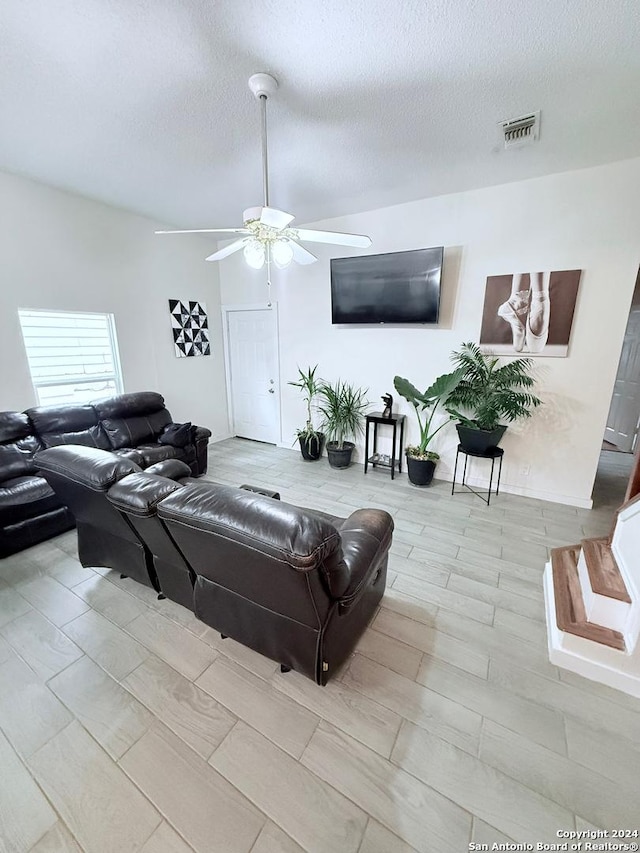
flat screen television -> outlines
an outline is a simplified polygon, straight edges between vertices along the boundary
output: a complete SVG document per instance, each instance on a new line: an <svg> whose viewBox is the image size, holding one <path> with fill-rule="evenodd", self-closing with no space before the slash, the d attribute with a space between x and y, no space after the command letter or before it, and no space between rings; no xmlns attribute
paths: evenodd
<svg viewBox="0 0 640 853"><path fill-rule="evenodd" d="M434 324L438 322L443 254L443 247L437 247L392 253L331 259L332 324Z"/></svg>

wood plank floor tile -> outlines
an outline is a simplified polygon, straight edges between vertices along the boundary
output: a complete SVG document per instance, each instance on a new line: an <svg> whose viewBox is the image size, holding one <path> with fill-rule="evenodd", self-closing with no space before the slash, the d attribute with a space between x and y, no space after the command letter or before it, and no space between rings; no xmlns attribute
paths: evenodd
<svg viewBox="0 0 640 853"><path fill-rule="evenodd" d="M17 752L24 757L31 755L72 721L72 716L44 684L40 678L20 659L12 658L0 666L0 727Z"/></svg>
<svg viewBox="0 0 640 853"><path fill-rule="evenodd" d="M101 615L91 610L64 626L64 632L93 660L117 680L124 678L149 656L149 651L142 645Z"/></svg>
<svg viewBox="0 0 640 853"><path fill-rule="evenodd" d="M299 758L319 722L319 717L241 666L220 657L197 679L196 684L222 704L233 714L259 731L295 758Z"/></svg>
<svg viewBox="0 0 640 853"><path fill-rule="evenodd" d="M413 776L395 767L389 762L328 724L323 722L312 738L302 758L302 763L421 853L436 851L458 851L466 848L471 826L471 816L453 802L425 785Z"/></svg>
<svg viewBox="0 0 640 853"><path fill-rule="evenodd" d="M90 568L84 568L79 561L71 556L63 556L60 560L55 562L51 567L49 571L50 575L57 581L66 587L72 589L78 584L95 577L98 574Z"/></svg>
<svg viewBox="0 0 640 853"><path fill-rule="evenodd" d="M61 630L57 628L37 611L33 610L1 628L4 637L17 651L42 680L46 680L64 669L71 663L82 656L82 652Z"/></svg>
<svg viewBox="0 0 640 853"><path fill-rule="evenodd" d="M140 853L193 853L193 848L184 841L172 827L164 820L151 836L142 849Z"/></svg>
<svg viewBox="0 0 640 853"><path fill-rule="evenodd" d="M574 762L603 776L627 790L632 790L638 786L639 780L638 766L640 761L640 744L636 744L636 749L629 749L627 742L619 737L600 731L596 731L572 718L565 719L568 755Z"/></svg>
<svg viewBox="0 0 640 853"><path fill-rule="evenodd" d="M5 736L0 731L0 819L0 841L3 852L16 853L29 850L57 821L57 816L27 770L14 751Z"/></svg>
<svg viewBox="0 0 640 853"><path fill-rule="evenodd" d="M304 766L244 723L240 722L211 757L210 763L305 850L309 853L354 853L358 850L367 820L366 814L353 803Z"/></svg>
<svg viewBox="0 0 640 853"><path fill-rule="evenodd" d="M153 716L132 695L88 657L84 656L48 682L48 687L67 707L112 758L117 759L148 730L153 721Z"/></svg>
<svg viewBox="0 0 640 853"><path fill-rule="evenodd" d="M515 613L531 619L536 619L540 622L544 622L544 605L542 600L536 600L509 591L502 588L480 583L472 579L451 574L447 588L453 591L474 599Z"/></svg>
<svg viewBox="0 0 640 853"><path fill-rule="evenodd" d="M518 842L555 841L557 829L572 826L572 813L524 786L514 779L419 727L407 722L403 725L392 755L392 761L465 809L498 829ZM467 838L463 849L467 849Z"/></svg>
<svg viewBox="0 0 640 853"><path fill-rule="evenodd" d="M640 744L640 702L636 710L632 710L592 694L588 694L562 681L549 679L534 673L527 673L503 660L491 662L489 676L490 682L500 685L513 693L547 708L552 708L593 728L597 731L613 732L626 738L633 744Z"/></svg>
<svg viewBox="0 0 640 853"><path fill-rule="evenodd" d="M492 605L477 599L452 591L447 588L443 589L421 580L407 576L399 575L394 584L393 589L451 611L459 615L490 625L493 620L494 609Z"/></svg>
<svg viewBox="0 0 640 853"><path fill-rule="evenodd" d="M382 607L373 622L373 628L404 642L414 648L481 677L486 678L490 658L470 644Z"/></svg>
<svg viewBox="0 0 640 853"><path fill-rule="evenodd" d="M213 661L217 657L217 653L203 641L183 630L177 625L157 612L147 611L126 626L126 631L156 655L190 680L195 680Z"/></svg>
<svg viewBox="0 0 640 853"><path fill-rule="evenodd" d="M510 691L508 685L504 686L475 677L449 665L431 658L425 658L417 679L419 683L449 698L452 702L457 703L507 727L524 734L533 741L561 753L566 753L565 735L562 715L551 709L542 706Z"/></svg>
<svg viewBox="0 0 640 853"><path fill-rule="evenodd" d="M277 673L273 678L272 682L276 688L300 704L385 757L389 756L397 735L402 718L394 712L337 681L330 681L322 690L309 679L292 671L286 674Z"/></svg>
<svg viewBox="0 0 640 853"><path fill-rule="evenodd" d="M256 842L250 853L305 853L302 848L282 830L271 821L267 821Z"/></svg>
<svg viewBox="0 0 640 853"><path fill-rule="evenodd" d="M409 845L373 818L370 818L366 829L362 844L358 853L415 853L415 848Z"/></svg>
<svg viewBox="0 0 640 853"><path fill-rule="evenodd" d="M136 787L86 732L78 722L73 722L32 756L29 760L29 765L37 780L81 846L94 853L122 853L138 850L160 823L161 816Z"/></svg>
<svg viewBox="0 0 640 853"><path fill-rule="evenodd" d="M22 615L23 615L32 609L31 604L12 587L0 588L0 627L5 625Z"/></svg>
<svg viewBox="0 0 640 853"><path fill-rule="evenodd" d="M174 734L158 723L143 736L120 760L120 765L171 824L174 829L199 853L208 853L219 850L228 853L249 853L265 822L265 818L245 797Z"/></svg>
<svg viewBox="0 0 640 853"><path fill-rule="evenodd" d="M82 853L81 849L75 840L62 822L58 821L31 849L30 853Z"/></svg>
<svg viewBox="0 0 640 853"><path fill-rule="evenodd" d="M111 621L120 626L124 626L141 614L147 611L147 606L134 596L128 594L111 583L100 575L94 573L92 578L74 586L73 592L91 606L92 609L100 613Z"/></svg>
<svg viewBox="0 0 640 853"><path fill-rule="evenodd" d="M471 837L471 841L476 844L484 844L488 845L487 850L491 850L494 844L510 845L514 840L476 816L474 816L473 821ZM508 846L505 846L501 849L508 850Z"/></svg>
<svg viewBox="0 0 640 853"><path fill-rule="evenodd" d="M388 632L384 633L370 627L363 634L356 647L356 651L364 656L374 660L394 671L414 680L420 666L422 655L419 649L395 638Z"/></svg>
<svg viewBox="0 0 640 853"><path fill-rule="evenodd" d="M445 739L475 754L477 749L481 720L480 714L443 695L395 673L382 666L356 654L341 681L345 686L355 690L404 717L438 734Z"/></svg>
<svg viewBox="0 0 640 853"><path fill-rule="evenodd" d="M500 630L540 647L546 645L546 623L540 621L536 619L531 619L516 613L511 610L505 610L497 606L494 621L494 628Z"/></svg>
<svg viewBox="0 0 640 853"><path fill-rule="evenodd" d="M387 585L381 604L381 605L390 610L427 625L435 625L436 615L439 611L437 606L398 591L395 587Z"/></svg>
<svg viewBox="0 0 640 853"><path fill-rule="evenodd" d="M485 721L481 741L480 757L492 766L570 811L587 817L598 825L633 828L637 828L638 808L640 801L640 776L636 773L629 787L621 784L622 780L613 782L592 770L588 771L566 758L543 748L489 721Z"/></svg>
<svg viewBox="0 0 640 853"><path fill-rule="evenodd" d="M45 616L54 624L60 627L88 610L89 605L67 588L52 577L46 576L22 584L17 588L21 595L30 602L30 604Z"/></svg>
<svg viewBox="0 0 640 853"><path fill-rule="evenodd" d="M207 759L236 723L236 718L206 692L162 661L152 655L124 679L122 684L161 721L203 758Z"/></svg>

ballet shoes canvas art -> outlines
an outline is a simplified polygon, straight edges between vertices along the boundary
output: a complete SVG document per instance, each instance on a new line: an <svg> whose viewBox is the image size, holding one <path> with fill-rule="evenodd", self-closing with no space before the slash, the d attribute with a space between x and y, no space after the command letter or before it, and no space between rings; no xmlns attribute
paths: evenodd
<svg viewBox="0 0 640 853"><path fill-rule="evenodd" d="M561 357L567 356L571 330L581 274L581 269L549 272L531 272L508 275L488 276L487 281L479 344L483 350L498 355L515 355Z"/></svg>

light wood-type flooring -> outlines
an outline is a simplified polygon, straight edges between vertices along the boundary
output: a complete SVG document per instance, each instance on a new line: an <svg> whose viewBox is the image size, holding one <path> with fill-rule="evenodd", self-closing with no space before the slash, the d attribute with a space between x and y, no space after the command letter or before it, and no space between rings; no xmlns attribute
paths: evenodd
<svg viewBox="0 0 640 853"><path fill-rule="evenodd" d="M488 508L472 494L450 495L450 484L436 481L427 490L410 486L404 473L392 482L387 471L331 470L325 459L310 464L291 451L234 439L211 446L210 479L229 484L249 483L280 489L283 500L345 516L363 505L388 509L396 522L388 585L380 610L340 674L324 689L216 633L184 609L109 570L87 570L78 565L74 531L0 562L0 850L172 853L295 853L461 853L473 843L560 842L559 831L636 828L640 822L640 701L552 667L547 655L541 576L549 548L609 532L611 500L589 511L501 493Z"/></svg>

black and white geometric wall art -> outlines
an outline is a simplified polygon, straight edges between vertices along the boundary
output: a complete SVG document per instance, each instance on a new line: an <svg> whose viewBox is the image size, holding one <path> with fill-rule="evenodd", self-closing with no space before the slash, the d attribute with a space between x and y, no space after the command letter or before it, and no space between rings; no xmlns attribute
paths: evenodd
<svg viewBox="0 0 640 853"><path fill-rule="evenodd" d="M174 299L169 299L169 305L175 354L179 358L185 357L206 356L211 355L206 303L199 301L192 301L184 302Z"/></svg>

